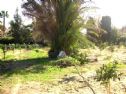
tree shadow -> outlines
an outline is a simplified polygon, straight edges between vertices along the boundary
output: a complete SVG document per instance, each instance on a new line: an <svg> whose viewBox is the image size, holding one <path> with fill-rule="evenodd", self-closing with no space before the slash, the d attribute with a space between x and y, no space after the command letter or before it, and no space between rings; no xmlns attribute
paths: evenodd
<svg viewBox="0 0 126 94"><path fill-rule="evenodd" d="M8 77L12 75L13 74L21 74L36 73L41 73L46 72L44 71L48 68L45 66L52 66L53 64L49 62L53 60L46 57L44 58L38 58L32 59L18 60L14 61L12 60L6 61L2 61L1 59L0 64L0 75L6 77Z"/></svg>
<svg viewBox="0 0 126 94"><path fill-rule="evenodd" d="M70 76L72 77L65 77L61 79L63 80L59 81L60 84L64 83L68 83L71 82L76 81L76 77L74 76Z"/></svg>

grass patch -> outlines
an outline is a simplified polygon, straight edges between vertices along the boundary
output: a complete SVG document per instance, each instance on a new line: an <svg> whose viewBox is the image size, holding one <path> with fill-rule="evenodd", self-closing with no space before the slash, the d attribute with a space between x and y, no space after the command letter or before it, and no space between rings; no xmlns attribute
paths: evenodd
<svg viewBox="0 0 126 94"><path fill-rule="evenodd" d="M6 56L6 60L1 60L1 64L2 64L7 68L4 71L0 72L0 85L3 87L12 86L17 83L23 83L31 81L35 81L43 83L54 82L55 80L60 78L70 73L74 73L76 72L75 68L71 67L63 68L61 68L55 64L58 62L63 60L62 59L58 60L52 60L48 58L47 57L48 53L47 55L48 49L46 48L42 49L34 49L30 50L20 49L22 50L17 49L13 52L12 50L7 51ZM65 61L74 61L73 58L67 58L69 59L65 59ZM1 56L3 55L1 54L0 54Z"/></svg>
<svg viewBox="0 0 126 94"><path fill-rule="evenodd" d="M22 49L21 50L17 49L14 51L11 50L7 51L6 56L6 60L2 60L2 57L3 55L0 49L0 56L1 62L0 60L0 65L3 64L7 67L8 65L8 68L2 72L0 72L0 86L2 87L6 87L10 86L10 87L17 83L23 83L31 81L35 81L43 83L50 83L56 81L56 80L61 78L65 75L67 75L73 73L77 73L77 71L74 66L68 66L65 68L61 68L56 64L59 63L66 62L70 62L70 64L78 64L78 61L77 63L76 59L69 57L63 59L53 60L52 60L46 57L48 57L48 49L50 48L42 48L38 49L34 49L30 50ZM78 69L81 71L79 72L93 71L91 70L95 71L97 69L105 62L107 62L111 59L106 55L106 59L102 59L105 61L101 61L96 63L95 62L88 64L78 66ZM119 69L123 69L122 70L126 68L126 65L122 63L119 63L118 65ZM94 52L92 51L91 51L92 53Z"/></svg>
<svg viewBox="0 0 126 94"><path fill-rule="evenodd" d="M22 49L8 50L6 53L5 58L5 60L19 60L30 59L33 58L31 59L36 58L40 58L44 56L47 57L48 53L47 55L48 48L43 48L41 49L34 49L30 50ZM2 51L0 48L0 59L2 60L4 56Z"/></svg>

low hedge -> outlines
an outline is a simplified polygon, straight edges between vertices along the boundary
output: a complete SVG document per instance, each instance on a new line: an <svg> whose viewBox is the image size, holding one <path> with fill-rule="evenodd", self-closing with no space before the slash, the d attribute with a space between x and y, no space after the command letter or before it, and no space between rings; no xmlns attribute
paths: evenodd
<svg viewBox="0 0 126 94"><path fill-rule="evenodd" d="M12 37L2 37L4 38L0 38L0 44L10 44L14 43L14 38Z"/></svg>

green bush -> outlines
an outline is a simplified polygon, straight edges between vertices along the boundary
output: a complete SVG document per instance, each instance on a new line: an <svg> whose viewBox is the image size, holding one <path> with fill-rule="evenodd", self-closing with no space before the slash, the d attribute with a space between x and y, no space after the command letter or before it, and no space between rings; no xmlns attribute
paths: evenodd
<svg viewBox="0 0 126 94"><path fill-rule="evenodd" d="M106 88L107 92L107 94L111 94L111 78L113 80L118 78L120 81L120 75L121 77L122 73L118 73L117 68L118 68L117 64L118 66L118 61L115 61L111 62L109 64L105 65L104 64L101 68L100 66L100 69L96 70L96 77L97 81L100 81L102 85L103 84Z"/></svg>
<svg viewBox="0 0 126 94"><path fill-rule="evenodd" d="M0 38L0 44L9 44L14 43L14 38L10 37L2 37L4 38Z"/></svg>
<svg viewBox="0 0 126 94"><path fill-rule="evenodd" d="M79 53L79 51L76 51L72 53L71 56L72 57L76 59L81 63L79 64L85 64L89 62L89 60L87 58L87 54L85 53Z"/></svg>
<svg viewBox="0 0 126 94"><path fill-rule="evenodd" d="M120 36L119 38L118 36L117 44L121 44L125 45L126 43L126 36Z"/></svg>
<svg viewBox="0 0 126 94"><path fill-rule="evenodd" d="M21 48L21 44L15 44L15 48L20 49Z"/></svg>
<svg viewBox="0 0 126 94"><path fill-rule="evenodd" d="M78 60L80 61L80 64L85 64L89 62L89 60L87 58L87 54L86 53L82 54L82 53L78 56Z"/></svg>
<svg viewBox="0 0 126 94"><path fill-rule="evenodd" d="M34 48L32 45L27 45L27 49L30 50Z"/></svg>
<svg viewBox="0 0 126 94"><path fill-rule="evenodd" d="M102 68L101 66L100 69L96 70L97 77L96 75L97 82L98 81L103 81L100 83L105 84L109 83L110 78L111 79L114 79L118 77L117 70L117 63L118 65L117 61L113 61L115 62L110 62L109 64L105 65L103 64Z"/></svg>
<svg viewBox="0 0 126 94"><path fill-rule="evenodd" d="M70 57L66 56L68 57L60 58L57 60L56 60L54 64L60 67L61 68L69 67L70 66L79 65L80 63L77 59Z"/></svg>
<svg viewBox="0 0 126 94"><path fill-rule="evenodd" d="M103 42L105 43L100 43L102 44L98 45L101 50L106 48L109 44L107 42Z"/></svg>
<svg viewBox="0 0 126 94"><path fill-rule="evenodd" d="M3 49L4 49L4 45L2 44L0 44L0 48Z"/></svg>

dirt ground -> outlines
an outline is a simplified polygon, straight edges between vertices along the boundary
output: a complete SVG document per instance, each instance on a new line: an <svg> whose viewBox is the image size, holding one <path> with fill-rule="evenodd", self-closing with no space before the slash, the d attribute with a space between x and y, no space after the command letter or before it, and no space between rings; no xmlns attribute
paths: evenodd
<svg viewBox="0 0 126 94"><path fill-rule="evenodd" d="M37 82L29 82L22 84L23 83L18 83L11 88L6 91L6 90L1 93L2 94L93 94L90 88L84 83L83 84L83 79L77 74L73 74L69 75L65 75L62 79L58 79L58 80L53 82L49 84L46 84L42 83L44 84ZM95 72L91 71L89 72L88 72L84 74L83 74L86 79L90 84L93 89L94 89L95 93L96 94L107 94L106 89L105 87L98 82L94 80L95 74ZM113 81L111 83L112 88L111 89L111 94L126 94L126 77L122 77L120 81L119 80Z"/></svg>

